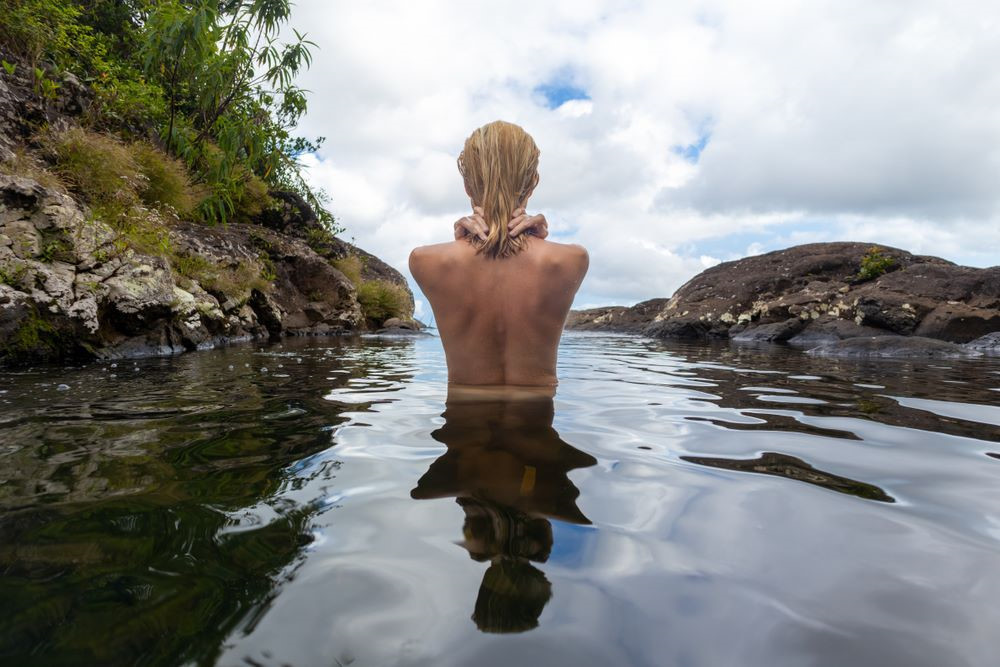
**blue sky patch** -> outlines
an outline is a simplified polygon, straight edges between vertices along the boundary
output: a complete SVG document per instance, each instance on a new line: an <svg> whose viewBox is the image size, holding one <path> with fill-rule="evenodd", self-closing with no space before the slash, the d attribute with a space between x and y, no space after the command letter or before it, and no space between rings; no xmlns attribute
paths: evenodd
<svg viewBox="0 0 1000 667"><path fill-rule="evenodd" d="M533 89L535 93L540 95L545 99L545 103L548 108L553 109L557 108L566 102L572 100L587 100L591 99L587 92L583 89L563 81L555 81L542 84Z"/></svg>
<svg viewBox="0 0 1000 667"><path fill-rule="evenodd" d="M711 131L704 130L699 133L698 139L693 143L686 145L676 145L671 148L672 152L682 157L687 161L693 164L697 163L701 154L711 139Z"/></svg>

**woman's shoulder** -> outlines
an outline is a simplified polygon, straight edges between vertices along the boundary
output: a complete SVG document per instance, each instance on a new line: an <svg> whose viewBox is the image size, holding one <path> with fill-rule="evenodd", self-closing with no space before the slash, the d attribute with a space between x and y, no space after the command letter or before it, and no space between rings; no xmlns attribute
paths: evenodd
<svg viewBox="0 0 1000 667"><path fill-rule="evenodd" d="M458 261L464 256L474 254L474 248L468 243L461 240L416 247L411 252L409 258L409 269L416 279L418 273L423 273L430 269L451 264Z"/></svg>
<svg viewBox="0 0 1000 667"><path fill-rule="evenodd" d="M571 263L589 262L589 256L586 248L578 244L568 244L545 240L539 240L532 243L533 248L541 255L552 261Z"/></svg>

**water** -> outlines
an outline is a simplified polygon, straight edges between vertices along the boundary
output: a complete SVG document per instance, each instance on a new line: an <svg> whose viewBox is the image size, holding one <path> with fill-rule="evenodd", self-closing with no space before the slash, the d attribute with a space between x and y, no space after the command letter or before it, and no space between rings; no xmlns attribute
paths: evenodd
<svg viewBox="0 0 1000 667"><path fill-rule="evenodd" d="M443 354L437 339L365 341L314 339L197 353L177 358L0 373L0 660L3 664L442 665L996 665L1000 644L1000 360L862 363L812 359L792 351L664 344L625 336L566 335L560 354L562 384L555 400L446 402Z"/></svg>

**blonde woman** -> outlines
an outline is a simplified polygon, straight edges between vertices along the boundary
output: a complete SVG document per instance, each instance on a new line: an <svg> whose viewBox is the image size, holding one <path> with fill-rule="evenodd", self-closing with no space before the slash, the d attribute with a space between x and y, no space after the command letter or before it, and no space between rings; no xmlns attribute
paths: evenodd
<svg viewBox="0 0 1000 667"><path fill-rule="evenodd" d="M466 141L457 163L473 208L473 214L455 223L455 241L413 249L409 262L411 273L430 303L445 350L450 383L458 385L508 385L555 387L558 342L570 307L590 263L585 248L546 241L547 226L543 217L524 213L530 197L538 183L538 149L530 135L517 125L497 120L474 131Z"/></svg>

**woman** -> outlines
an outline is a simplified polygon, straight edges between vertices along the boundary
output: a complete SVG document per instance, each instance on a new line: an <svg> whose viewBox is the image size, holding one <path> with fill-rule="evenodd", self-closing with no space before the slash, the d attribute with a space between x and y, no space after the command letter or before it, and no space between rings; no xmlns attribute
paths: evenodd
<svg viewBox="0 0 1000 667"><path fill-rule="evenodd" d="M409 264L412 275L431 304L445 351L450 383L461 385L523 385L537 387L555 387L557 347L569 308L588 268L588 255L584 247L545 241L545 221L525 214L528 201L539 181L538 166L539 151L532 138L520 126L497 120L478 129L469 136L457 161L474 214L456 224L456 241L417 248L411 253Z"/></svg>

